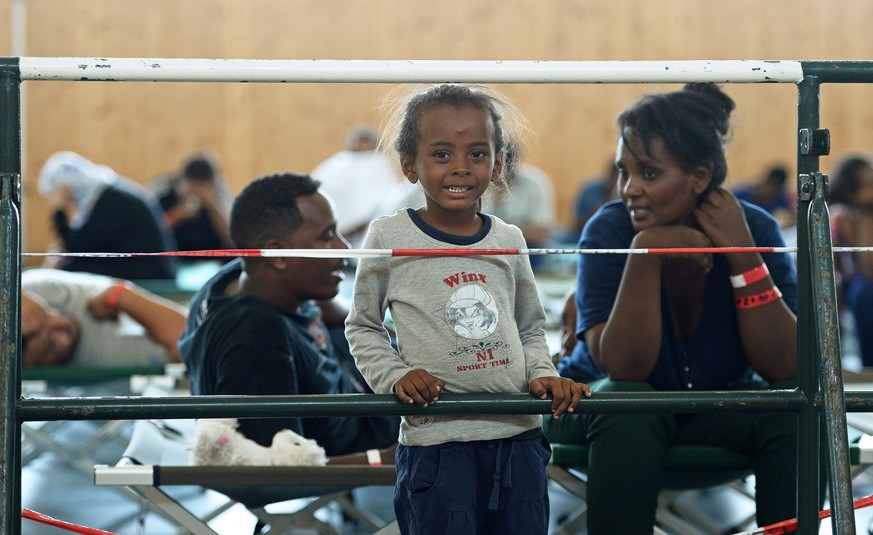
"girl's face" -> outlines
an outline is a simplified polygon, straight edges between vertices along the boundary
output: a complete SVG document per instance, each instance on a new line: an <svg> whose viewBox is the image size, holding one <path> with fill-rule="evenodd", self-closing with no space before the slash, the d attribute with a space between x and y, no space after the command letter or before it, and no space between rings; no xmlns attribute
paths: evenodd
<svg viewBox="0 0 873 535"><path fill-rule="evenodd" d="M420 181L426 197L426 214L422 214L431 224L445 222L455 224L467 217L474 217L479 208L479 200L492 180L496 180L502 167L502 159L496 154L495 141L495 127L489 113L475 108L444 105L431 109L422 116L420 127L421 135L417 143L416 158L404 158L402 163L404 174L413 183Z"/></svg>
<svg viewBox="0 0 873 535"><path fill-rule="evenodd" d="M640 231L647 228L670 225L689 225L692 221L692 212L697 208L699 195L705 191L711 177L710 169L701 165L687 170L676 157L668 151L662 139L658 137L651 138L650 154L646 153L643 143L632 130L625 129L617 144L616 165L618 172L618 188L622 199L630 215L634 230Z"/></svg>

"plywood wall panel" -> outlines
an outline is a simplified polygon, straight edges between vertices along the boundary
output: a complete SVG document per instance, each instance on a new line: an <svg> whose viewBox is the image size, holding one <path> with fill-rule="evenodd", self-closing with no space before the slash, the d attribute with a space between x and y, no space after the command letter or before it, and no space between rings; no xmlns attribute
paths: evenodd
<svg viewBox="0 0 873 535"><path fill-rule="evenodd" d="M152 0L27 0L27 55L297 59L508 59L541 60L818 59L873 59L873 44L866 29L873 17L873 4L867 0L847 0L825 3L814 0L699 0L691 3L666 0L567 0L555 3L536 0L426 0L411 2L400 0ZM44 202L32 186L42 162L55 150L74 149L141 182L175 167L192 151L210 147L220 156L235 192L258 175L283 170L307 171L340 147L345 130L358 122L379 122L379 104L390 86L379 84L181 84L26 82L25 250L42 251L51 242ZM564 222L579 184L599 172L614 150L614 118L626 104L644 93L676 89L676 85L508 85L499 87L522 109L536 135L528 157L552 176L559 195L559 215ZM785 161L793 168L796 152L796 88L789 85L735 85L725 88L737 101L735 138L729 150L730 180L739 183L774 161ZM832 130L835 151L873 146L871 87L825 87L822 124ZM9 11L14 0L0 0L0 14Z"/></svg>

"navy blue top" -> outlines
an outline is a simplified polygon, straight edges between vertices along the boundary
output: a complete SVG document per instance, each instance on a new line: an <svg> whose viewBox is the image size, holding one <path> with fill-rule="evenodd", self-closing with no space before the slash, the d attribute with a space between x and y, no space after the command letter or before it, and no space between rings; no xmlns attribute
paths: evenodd
<svg viewBox="0 0 873 535"><path fill-rule="evenodd" d="M780 195L775 199L768 202L762 202L755 200L753 195L754 191L754 186L746 186L733 191L734 196L739 199L760 207L769 213L773 213L780 209L792 212L793 208L789 196L784 193Z"/></svg>
<svg viewBox="0 0 873 535"><path fill-rule="evenodd" d="M704 305L699 324L687 345L680 342L674 329L666 295L662 289L661 304L663 322L661 347L655 367L646 381L657 389L666 391L731 389L738 386L752 378L754 372L742 349L728 262L723 254L714 254L712 268L705 278ZM586 329L607 321L616 298L627 258L624 254L579 255L576 303L579 311L576 331L578 340L572 355L562 360L558 366L559 374L579 381L590 381L605 375L593 362L582 335ZM625 206L619 201L611 201L603 206L584 227L578 248L628 249L636 234ZM789 309L796 312L797 278L793 257L784 253L761 254ZM756 246L783 247L784 242L779 225L774 218L759 207L740 201Z"/></svg>
<svg viewBox="0 0 873 535"><path fill-rule="evenodd" d="M170 232L163 224L163 215L156 201L150 196L144 196L119 181L106 188L98 198L87 220L77 229L71 229L63 212L57 211L54 216L55 227L67 252L162 252L175 250L175 242ZM132 258L68 257L60 268L69 271L80 271L127 279L174 279L176 274L176 259L167 256Z"/></svg>
<svg viewBox="0 0 873 535"><path fill-rule="evenodd" d="M238 258L223 267L193 298L186 326L178 345L190 379L192 395L281 395L361 393L365 391L355 380L356 371L350 358L344 359L336 353L330 336L321 319L321 310L311 301L307 301L293 314L249 296L223 294L224 288L241 274L241 262ZM396 440L399 428L399 417L348 417L304 418L288 417L272 419L241 419L239 429L243 435L268 447L275 433L286 428L318 442L329 456L388 446Z"/></svg>

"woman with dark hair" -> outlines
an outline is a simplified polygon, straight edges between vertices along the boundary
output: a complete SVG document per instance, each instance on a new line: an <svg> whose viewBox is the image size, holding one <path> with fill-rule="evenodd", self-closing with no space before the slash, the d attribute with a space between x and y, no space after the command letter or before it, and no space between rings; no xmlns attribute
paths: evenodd
<svg viewBox="0 0 873 535"><path fill-rule="evenodd" d="M796 378L796 271L788 254L720 254L688 253L669 255L580 255L578 264L576 344L572 354L559 363L560 374L590 384L592 391L644 392L748 389L783 386ZM579 248L592 249L783 246L779 223L765 211L737 199L722 185L727 174L725 147L734 101L713 84L688 84L680 91L646 96L619 115L616 160L620 198L605 205L584 227ZM717 413L573 414L545 423L551 441L590 443L587 502L589 533L651 534L667 451L674 444L709 444L739 451L756 459L757 519L760 525L795 517L796 419L789 413ZM616 517L618 503L633 504Z"/></svg>
<svg viewBox="0 0 873 535"><path fill-rule="evenodd" d="M873 245L873 155L862 153L844 155L831 170L828 199L831 218L832 240L834 246L857 247ZM868 253L841 253L834 256L836 278L842 304L848 308L853 317L863 366L868 367L873 366L873 257Z"/></svg>

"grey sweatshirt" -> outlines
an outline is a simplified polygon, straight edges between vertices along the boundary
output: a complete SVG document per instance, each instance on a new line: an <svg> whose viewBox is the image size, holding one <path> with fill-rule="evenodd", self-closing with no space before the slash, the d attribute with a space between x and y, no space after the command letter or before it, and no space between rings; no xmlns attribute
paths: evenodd
<svg viewBox="0 0 873 535"><path fill-rule="evenodd" d="M346 323L346 333L357 365L375 393L393 393L394 384L410 370L421 368L446 381L445 393L492 393L529 392L529 382L536 378L557 376L543 331L545 316L528 258L522 255L448 257L384 257L360 259L357 270L352 308ZM368 249L427 248L526 248L520 229L488 215L481 233L471 238L446 235L414 218L405 210L372 222L363 246ZM400 432L400 443L413 446L430 445L448 442L507 438L542 425L541 415L464 415L456 416L403 416ZM396 329L399 352L393 349L383 323L388 309Z"/></svg>

